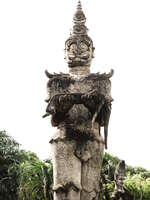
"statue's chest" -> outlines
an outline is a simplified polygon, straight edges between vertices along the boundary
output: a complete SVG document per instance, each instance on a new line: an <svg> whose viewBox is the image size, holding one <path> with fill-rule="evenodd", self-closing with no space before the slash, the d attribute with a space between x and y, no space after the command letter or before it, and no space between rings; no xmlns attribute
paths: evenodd
<svg viewBox="0 0 150 200"><path fill-rule="evenodd" d="M80 124L85 123L85 121L89 120L91 117L91 115L87 108L82 104L76 104L78 105L74 105L69 112L70 119L75 123L75 122ZM91 83L84 80L75 80L74 83L69 85L68 89L69 93L81 93L85 94L89 93L92 89L92 85Z"/></svg>
<svg viewBox="0 0 150 200"><path fill-rule="evenodd" d="M69 93L86 93L92 90L92 88L93 88L91 83L84 80L75 80L74 83L69 85L68 89Z"/></svg>

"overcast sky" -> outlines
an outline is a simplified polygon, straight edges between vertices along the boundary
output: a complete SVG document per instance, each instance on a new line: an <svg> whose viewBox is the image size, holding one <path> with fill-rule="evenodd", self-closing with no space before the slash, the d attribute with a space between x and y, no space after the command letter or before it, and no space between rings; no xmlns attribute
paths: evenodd
<svg viewBox="0 0 150 200"><path fill-rule="evenodd" d="M42 119L42 115L45 114L46 103L43 101L47 97L46 90L47 79L44 73L46 68L50 72L67 72L68 69L64 59L64 42L69 37L72 26L72 21L73 15L76 9L77 0L0 0L0 130L4 129L20 143L24 149L31 150L36 153L40 158L44 159L50 156L49 140L52 133L55 129L51 127L49 118ZM82 0L83 9L87 18L87 26L89 29L89 35L93 40L95 48L95 58L92 62L91 72L107 72L112 68L116 71L112 79L112 96L114 99L109 129L108 146L108 151L126 161L126 163L135 166L142 166L150 169L150 66L150 0Z"/></svg>

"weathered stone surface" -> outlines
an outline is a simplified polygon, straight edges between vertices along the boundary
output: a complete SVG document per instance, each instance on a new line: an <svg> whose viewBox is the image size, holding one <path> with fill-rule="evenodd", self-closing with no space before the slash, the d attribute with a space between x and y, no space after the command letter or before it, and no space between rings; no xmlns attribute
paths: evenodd
<svg viewBox="0 0 150 200"><path fill-rule="evenodd" d="M54 171L54 186L53 188L55 196L55 200L63 199L67 199L71 200L78 199L76 200L84 199L88 200L93 199L97 199L99 195L100 189L99 181L100 177L100 171L103 158L104 143L101 137L90 140L88 139L83 140L75 139L71 139L67 137L66 129L61 129L61 131L56 132L55 136L51 140L52 156ZM99 129L97 128L97 126L93 132L98 132L94 135L99 134Z"/></svg>
<svg viewBox="0 0 150 200"><path fill-rule="evenodd" d="M118 199L122 200L126 199L124 198L125 196L125 191L123 185L124 187L125 175L125 161L123 160L121 160L118 164L115 170L114 177L115 184L115 188L113 193L112 196L112 200L118 200Z"/></svg>
<svg viewBox="0 0 150 200"><path fill-rule="evenodd" d="M94 49L92 40L87 34L87 29L85 25L86 18L82 10L80 0L74 18L73 34L68 39L65 44L66 57L69 69L69 73L67 74L59 73L61 74L51 74L46 70L46 74L49 79L47 86L48 94L46 101L48 103L44 117L51 115L51 120L52 126L57 127L57 130L50 140L51 145L54 176L54 184L53 188L54 192L54 200L98 200L100 191L100 183L99 185L100 174L103 158L104 147L107 148L107 140L109 119L111 111L111 104L112 100L111 93L111 84L110 79L113 74L113 69L109 74L91 73L90 75L90 65L92 61ZM101 132L101 127L104 127L104 140Z"/></svg>
<svg viewBox="0 0 150 200"><path fill-rule="evenodd" d="M71 184L72 183L74 187L79 190L81 189L81 163L79 159L75 156L74 152L76 148L77 145L75 140L69 140L66 138L60 140L57 138L58 139L54 140L51 142L52 150L53 166L55 170L54 171L54 190L60 189L59 188L60 185L62 187L69 183Z"/></svg>

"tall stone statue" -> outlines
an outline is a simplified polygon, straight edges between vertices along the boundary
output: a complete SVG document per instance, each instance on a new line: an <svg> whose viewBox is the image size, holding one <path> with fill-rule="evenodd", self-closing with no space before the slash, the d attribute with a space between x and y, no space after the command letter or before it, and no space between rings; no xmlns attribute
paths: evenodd
<svg viewBox="0 0 150 200"><path fill-rule="evenodd" d="M57 130L50 141L52 150L52 157L54 176L54 184L53 188L54 194L54 200L99 200L100 186L99 182L100 176L100 172L103 159L104 147L107 148L108 123L111 111L111 106L112 98L110 93L111 89L111 83L109 79L113 76L113 69L109 74L90 73L90 68L93 56L94 50L92 39L88 36L87 31L88 30L85 24L86 20L85 16L82 10L81 2L79 1L73 20L74 24L72 33L65 43L66 60L68 64L69 70L68 74L61 73L57 74L51 74L46 70L46 74L49 79L47 86L48 94L46 113L44 117L51 115L51 122L52 126L57 127ZM101 128L104 127L104 140L103 138Z"/></svg>

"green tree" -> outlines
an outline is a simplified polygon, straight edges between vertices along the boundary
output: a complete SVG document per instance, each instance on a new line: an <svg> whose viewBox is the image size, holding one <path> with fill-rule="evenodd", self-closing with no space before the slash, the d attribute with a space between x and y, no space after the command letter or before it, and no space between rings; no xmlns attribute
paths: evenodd
<svg viewBox="0 0 150 200"><path fill-rule="evenodd" d="M101 199L106 200L110 200L111 198L112 193L114 189L114 175L115 169L119 161L119 158L111 155L109 153L105 152L102 166L101 175L101 184L100 182L102 190L101 191Z"/></svg>
<svg viewBox="0 0 150 200"><path fill-rule="evenodd" d="M133 196L133 199L138 200L136 199L141 200L150 200L150 177L148 178L143 177L141 174L141 173L137 174L132 175L128 174L125 181L125 187L128 192Z"/></svg>
<svg viewBox="0 0 150 200"><path fill-rule="evenodd" d="M1 131L0 134L0 200L53 200L52 190L53 176L52 164L50 159L43 161L40 160L35 153L28 151L20 150L19 145L15 140L6 133L6 131ZM128 200L150 200L150 172L145 169L141 167L135 167L135 168L126 165L126 178L124 186L125 191ZM101 173L101 200L111 200L111 195L114 189L114 175L115 169L120 159L107 153L105 153Z"/></svg>
<svg viewBox="0 0 150 200"><path fill-rule="evenodd" d="M125 192L128 200L150 200L150 171L147 170L141 167L133 167L126 165L126 178L124 186ZM119 161L119 158L116 157L109 154L110 153L105 153L104 156L103 164L101 172L101 181L102 195L101 199L106 200L110 200L111 198L112 193L114 189L114 175L115 169Z"/></svg>
<svg viewBox="0 0 150 200"><path fill-rule="evenodd" d="M0 134L0 200L19 200L17 199L24 200L38 200L36 199L45 200L52 200L52 192L51 188L52 184L52 163L48 160L44 162L40 161L36 154L30 151L20 150L19 145L15 140L6 133L6 131L1 131Z"/></svg>
<svg viewBox="0 0 150 200"><path fill-rule="evenodd" d="M48 163L45 163L37 159L38 160L27 161L22 163L20 167L21 172L19 180L19 186L18 190L19 194L19 199L22 200L52 200L52 188L51 190L53 180L52 179L52 165Z"/></svg>
<svg viewBox="0 0 150 200"><path fill-rule="evenodd" d="M18 184L17 182L19 171L19 165L21 157L20 158L19 149L19 144L11 137L7 135L6 131L1 131L0 134L0 200L16 200L17 198L17 188Z"/></svg>

